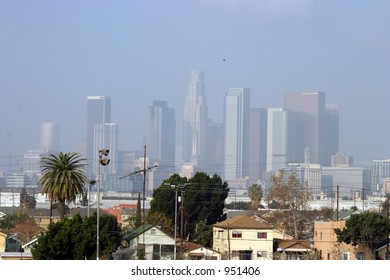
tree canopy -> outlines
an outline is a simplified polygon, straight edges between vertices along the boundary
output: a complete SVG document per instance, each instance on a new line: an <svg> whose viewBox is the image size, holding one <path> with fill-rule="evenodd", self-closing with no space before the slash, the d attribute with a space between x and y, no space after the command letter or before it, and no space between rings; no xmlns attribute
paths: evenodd
<svg viewBox="0 0 390 280"><path fill-rule="evenodd" d="M291 234L296 238L299 238L298 233L298 228L299 222L305 218L302 215L308 207L308 202L311 196L306 182L302 184L296 172L287 173L284 169L280 169L277 175L271 176L271 181L272 185L269 190L268 198L269 204L275 205L280 211L275 213L277 219L281 224L283 230Z"/></svg>
<svg viewBox="0 0 390 280"><path fill-rule="evenodd" d="M252 184L249 189L249 197L251 201L251 205L252 211L256 211L259 207L261 200L263 196L263 189L261 185L259 184Z"/></svg>
<svg viewBox="0 0 390 280"><path fill-rule="evenodd" d="M183 230L183 237L190 236L190 239L196 238L194 236L197 224L202 221L207 225L211 225L227 218L223 213L224 203L229 191L227 183L222 181L222 179L217 175L210 176L203 172L198 172L188 181L186 177L181 177L177 174L173 174L170 178L166 179L162 185L158 189L154 191L149 213L158 212L162 212L173 221L175 216L175 191L178 186L178 194L181 198L181 203L178 204L177 209L178 225L182 219L183 223L182 228ZM181 220L181 212L183 216Z"/></svg>
<svg viewBox="0 0 390 280"><path fill-rule="evenodd" d="M82 220L81 215L77 214L72 218L66 218L62 221L50 224L47 231L41 236L31 250L34 259L43 260L73 260L96 259L96 212L91 216ZM115 216L106 214L100 216L100 232L99 240L100 258L105 259L109 258L110 253L114 252L120 244L121 238L121 231Z"/></svg>
<svg viewBox="0 0 390 280"><path fill-rule="evenodd" d="M59 204L60 217L63 221L65 214L65 202L74 202L78 195L82 195L84 192L84 186L87 181L85 173L85 160L77 153L64 153L60 152L58 155L50 154L41 160L41 168L42 176L37 184L42 185L42 193L47 194L51 202L58 202Z"/></svg>
<svg viewBox="0 0 390 280"><path fill-rule="evenodd" d="M362 213L354 214L347 220L344 229L335 229L335 234L336 232L338 242L343 242L355 246L359 244L367 245L370 249L373 256L375 255L375 248L376 244L387 239L390 231L390 223L388 217L383 215L379 213L371 212L364 212Z"/></svg>

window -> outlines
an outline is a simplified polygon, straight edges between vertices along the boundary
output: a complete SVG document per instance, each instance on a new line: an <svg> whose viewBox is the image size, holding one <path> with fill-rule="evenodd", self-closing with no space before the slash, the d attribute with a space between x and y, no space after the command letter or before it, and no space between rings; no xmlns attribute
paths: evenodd
<svg viewBox="0 0 390 280"><path fill-rule="evenodd" d="M232 234L232 238L242 238L242 232L240 231L233 231Z"/></svg>
<svg viewBox="0 0 390 280"><path fill-rule="evenodd" d="M344 254L343 252L343 260L349 260L349 252L345 252Z"/></svg>
<svg viewBox="0 0 390 280"><path fill-rule="evenodd" d="M156 233L156 229L152 228L151 231L151 235L155 235Z"/></svg>
<svg viewBox="0 0 390 280"><path fill-rule="evenodd" d="M267 232L258 232L257 234L257 238L262 239L266 239L267 237Z"/></svg>
<svg viewBox="0 0 390 280"><path fill-rule="evenodd" d="M364 260L364 252L357 252L356 255L357 260Z"/></svg>

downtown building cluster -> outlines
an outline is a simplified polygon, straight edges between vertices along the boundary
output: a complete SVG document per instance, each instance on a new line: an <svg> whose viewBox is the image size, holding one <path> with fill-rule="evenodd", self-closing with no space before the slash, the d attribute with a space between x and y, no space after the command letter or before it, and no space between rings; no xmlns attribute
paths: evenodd
<svg viewBox="0 0 390 280"><path fill-rule="evenodd" d="M99 166L99 149L109 149L110 164L101 169L103 192L131 193L136 194L142 191L143 175L142 169L147 166L146 191L148 195L173 173L188 177L199 171L212 175L217 174L228 183L232 194L240 196L245 194L251 184L260 183L266 192L270 185L269 178L281 169L297 173L302 182L306 182L313 195L318 198L335 196L336 186L340 187L340 196L356 199L369 194L384 195L390 191L390 160L373 160L371 168L353 165L352 157L339 150L339 105L327 102L325 93L320 91L290 92L284 94L284 104L280 107L267 108L254 106L251 100L251 89L243 87L228 88L223 98L223 120L219 122L209 119L203 70L190 70L182 123L176 120L175 109L170 107L166 100L153 100L147 110L144 139L144 151L123 151L118 149L119 127L111 117L111 98L107 96L87 96L87 118L86 139L77 140L75 150L87 158L87 176L92 179L96 178ZM42 155L59 151L59 129L56 123L43 123L41 127L41 146L39 150L32 150L24 155L22 172L8 176L2 185L9 188L34 184L39 176L39 162ZM177 144L177 128L182 125L182 142Z"/></svg>

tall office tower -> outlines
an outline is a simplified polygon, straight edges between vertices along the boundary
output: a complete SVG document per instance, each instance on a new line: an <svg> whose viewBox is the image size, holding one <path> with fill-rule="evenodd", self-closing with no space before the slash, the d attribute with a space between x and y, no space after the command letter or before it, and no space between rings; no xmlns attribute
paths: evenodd
<svg viewBox="0 0 390 280"><path fill-rule="evenodd" d="M248 176L249 162L249 129L250 107L250 93L249 89L243 88L230 88L227 93L225 98L224 115L225 134L224 171L224 180L235 179L242 179Z"/></svg>
<svg viewBox="0 0 390 280"><path fill-rule="evenodd" d="M293 143L290 138L292 131L293 116L289 110L282 108L268 108L267 111L267 165L266 170L271 172L272 171L277 171L282 168L284 168L292 161L294 161L294 158L291 152Z"/></svg>
<svg viewBox="0 0 390 280"><path fill-rule="evenodd" d="M204 160L205 148L206 143L205 142L208 118L207 117L207 109L206 98L204 94L204 75L203 71L197 70L192 70L190 74L188 92L185 102L184 112L183 133L183 159L184 163L192 163L197 165L198 169L202 169L202 165Z"/></svg>
<svg viewBox="0 0 390 280"><path fill-rule="evenodd" d="M149 107L147 122L146 137L147 155L152 166L157 162L159 167L154 170L154 188L159 187L164 180L170 177L170 175L174 172L175 162L176 131L175 110L169 107L167 101L153 101L153 105Z"/></svg>
<svg viewBox="0 0 390 280"><path fill-rule="evenodd" d="M42 123L41 126L40 145L43 153L45 154L50 153L54 153L59 152L60 148L59 147L60 142L59 137L59 128L58 124L54 123Z"/></svg>
<svg viewBox="0 0 390 280"><path fill-rule="evenodd" d="M94 150L94 133L95 125L98 124L111 123L111 102L110 97L104 96L88 96L87 99L87 165L88 163L87 174L88 176L92 176L92 171L93 163L93 159L96 158L96 153L99 151Z"/></svg>
<svg viewBox="0 0 390 280"><path fill-rule="evenodd" d="M266 170L267 156L267 109L263 108L251 108L250 113L250 122L249 145L249 179L251 183L255 183L263 178L263 174Z"/></svg>
<svg viewBox="0 0 390 280"><path fill-rule="evenodd" d="M99 150L104 149L108 149L109 153L108 157L110 161L108 165L101 169L100 173L103 175L108 174L117 174L117 166L118 162L117 158L118 146L118 128L117 124L113 123L105 123L103 124L95 124L94 129L94 144L93 149L94 153L92 158L93 160L93 173L98 175L99 161Z"/></svg>
<svg viewBox="0 0 390 280"><path fill-rule="evenodd" d="M339 150L339 104L334 104L327 103L325 106L325 138L324 161L324 166L332 166L332 158Z"/></svg>
<svg viewBox="0 0 390 280"><path fill-rule="evenodd" d="M297 144L292 152L296 155L296 162L305 162L305 151L309 151L309 163L325 165L326 164L325 155L325 126L325 93L321 92L301 92L299 93L285 93L285 108L289 109L295 114L297 121L295 128L296 144Z"/></svg>
<svg viewBox="0 0 390 280"><path fill-rule="evenodd" d="M205 166L205 172L212 176L215 174L219 175L221 178L223 175L224 149L224 128L222 123L218 123L209 121L207 131L207 139L206 154L205 163L204 168Z"/></svg>

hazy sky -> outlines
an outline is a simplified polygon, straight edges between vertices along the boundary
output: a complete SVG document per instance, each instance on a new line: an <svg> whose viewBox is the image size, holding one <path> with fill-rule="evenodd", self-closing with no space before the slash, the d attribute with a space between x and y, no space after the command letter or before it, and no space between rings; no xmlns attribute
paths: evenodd
<svg viewBox="0 0 390 280"><path fill-rule="evenodd" d="M49 0L0 0L0 157L4 159L10 155L21 155L29 149L37 148L39 144L40 126L43 121L59 123L62 150L73 151L75 139L86 137L87 95L106 95L112 98L112 121L119 125L119 145L122 150L142 150L143 130L148 107L155 100L166 100L176 111L177 129L180 134L189 70L197 68L204 70L206 95L210 118L215 121L222 121L223 100L228 87L246 87L251 89L251 107L283 107L284 92L317 90L325 92L327 102L340 104L340 150L349 154L359 161L390 158L390 124L389 119L390 97L390 0L353 1L341 0L195 0L127 1Z"/></svg>

